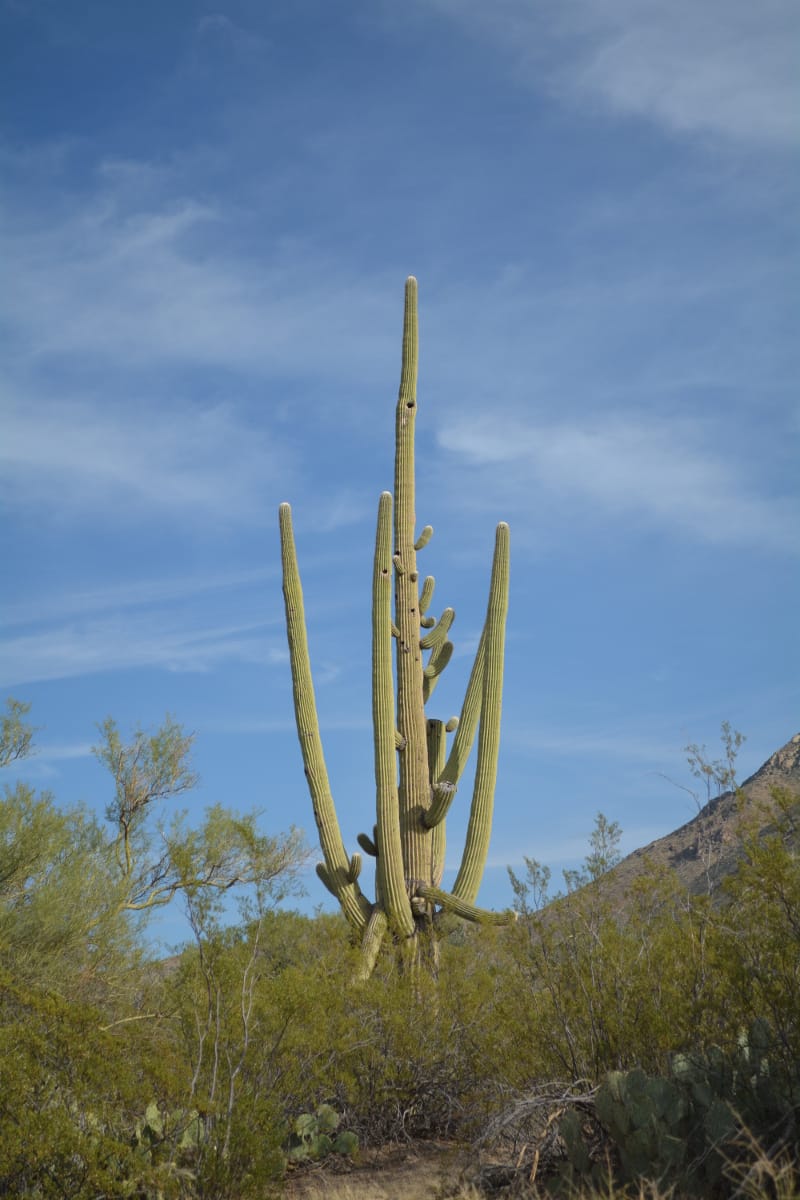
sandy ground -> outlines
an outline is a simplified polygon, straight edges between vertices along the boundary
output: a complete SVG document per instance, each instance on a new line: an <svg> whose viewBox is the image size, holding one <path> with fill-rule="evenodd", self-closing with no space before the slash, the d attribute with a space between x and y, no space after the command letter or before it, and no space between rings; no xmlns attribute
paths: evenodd
<svg viewBox="0 0 800 1200"><path fill-rule="evenodd" d="M318 1168L298 1170L289 1177L286 1194L293 1200L434 1200L443 1193L445 1183L455 1188L467 1159L465 1150L450 1145L437 1143L419 1143L413 1146L388 1147L374 1152L363 1152L359 1162L346 1171Z"/></svg>

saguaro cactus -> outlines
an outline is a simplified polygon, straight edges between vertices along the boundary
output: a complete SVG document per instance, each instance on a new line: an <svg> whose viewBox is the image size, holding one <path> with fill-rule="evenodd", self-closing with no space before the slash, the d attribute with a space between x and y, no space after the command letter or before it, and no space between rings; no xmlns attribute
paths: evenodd
<svg viewBox="0 0 800 1200"><path fill-rule="evenodd" d="M491 913L474 906L488 851L498 757L505 628L508 598L509 528L504 522L497 526L486 619L459 718L443 721L426 717L425 708L454 650L447 636L454 617L453 608L445 608L438 621L427 615L435 585L431 575L420 585L416 555L431 541L431 525L416 533L414 455L418 353L417 281L411 276L406 282L401 379L396 416L394 497L385 491L379 499L372 590L372 692L377 821L372 835L358 834L360 849L376 859L374 903L360 889L361 853L347 854L343 844L324 760L309 658L302 594L289 503L280 505L283 584L297 729L324 861L317 866L318 876L337 900L363 948L362 974L369 975L388 930L406 959L435 963L436 927L441 913L450 912L471 921L504 923L509 913ZM445 850L445 821L477 731L477 761L470 815L461 865L451 893L441 890ZM448 753L446 734L454 734Z"/></svg>

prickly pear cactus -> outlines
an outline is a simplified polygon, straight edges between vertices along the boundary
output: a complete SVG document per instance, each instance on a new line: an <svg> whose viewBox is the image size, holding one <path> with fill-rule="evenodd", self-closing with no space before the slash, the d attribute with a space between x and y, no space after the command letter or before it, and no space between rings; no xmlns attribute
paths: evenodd
<svg viewBox="0 0 800 1200"><path fill-rule="evenodd" d="M682 1164L685 1156L685 1130L689 1107L679 1088L667 1079L648 1077L641 1069L625 1073L613 1072L607 1076L595 1099L596 1112L617 1145L624 1177L628 1179L647 1177L659 1180L672 1175Z"/></svg>
<svg viewBox="0 0 800 1200"><path fill-rule="evenodd" d="M706 1053L674 1055L668 1078L653 1077L640 1070L608 1073L595 1096L595 1113L610 1137L618 1162L619 1181L623 1183L646 1179L688 1195L707 1197L717 1194L725 1171L741 1152L743 1130L767 1146L777 1144L800 1151L800 1068L780 1076L771 1068L770 1051L774 1039L767 1022L758 1019L740 1038L737 1047L727 1052L713 1045ZM574 1120L560 1127L570 1165L577 1171L581 1160Z"/></svg>
<svg viewBox="0 0 800 1200"><path fill-rule="evenodd" d="M342 1131L334 1135L340 1123L340 1116L330 1105L321 1104L314 1113L303 1113L296 1118L290 1139L287 1153L290 1161L298 1163L309 1161L318 1161L332 1154L351 1156L358 1150L358 1137L350 1131Z"/></svg>

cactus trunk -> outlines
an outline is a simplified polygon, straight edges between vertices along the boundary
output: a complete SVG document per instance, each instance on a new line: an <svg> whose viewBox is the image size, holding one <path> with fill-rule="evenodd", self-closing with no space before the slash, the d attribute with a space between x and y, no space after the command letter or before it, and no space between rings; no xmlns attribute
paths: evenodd
<svg viewBox="0 0 800 1200"><path fill-rule="evenodd" d="M287 627L297 729L324 861L316 871L338 901L362 947L361 977L370 974L388 931L403 962L436 968L436 928L441 915L452 912L466 920L500 922L514 915L486 913L474 905L485 863L490 836L499 747L504 638L508 596L509 530L503 523L497 529L486 620L459 719L426 718L425 707L453 653L448 633L455 615L445 608L438 623L427 616L435 581L428 575L421 590L416 555L429 543L433 530L427 525L416 535L414 443L417 408L418 333L417 281L411 276L406 284L401 379L396 414L394 492L380 497L374 560L372 609L373 717L377 823L373 835L359 834L359 846L376 860L374 904L369 902L358 885L361 855L346 855L325 767L308 652L302 593L288 503L279 508ZM440 890L444 870L445 820L477 731L478 760L465 849L452 894ZM445 736L456 732L448 755Z"/></svg>

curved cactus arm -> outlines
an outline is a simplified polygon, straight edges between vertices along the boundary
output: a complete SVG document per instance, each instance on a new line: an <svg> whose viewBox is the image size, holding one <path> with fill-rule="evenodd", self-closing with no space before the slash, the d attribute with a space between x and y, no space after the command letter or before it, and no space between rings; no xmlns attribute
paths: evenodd
<svg viewBox="0 0 800 1200"><path fill-rule="evenodd" d="M427 828L436 829L445 820L456 794L457 786L444 780L434 784L432 790L432 800L431 805L424 815L423 820Z"/></svg>
<svg viewBox="0 0 800 1200"><path fill-rule="evenodd" d="M361 946L362 951L356 976L357 980L362 982L367 980L372 973L385 935L388 927L388 922L385 912L377 903L373 908L363 934Z"/></svg>
<svg viewBox="0 0 800 1200"><path fill-rule="evenodd" d="M285 503L279 509L284 592L296 725L315 818L325 862L326 874L347 920L358 931L363 931L369 918L371 906L355 881L349 881L350 861L344 849L328 778L321 741L308 649L302 589L296 555L290 505Z"/></svg>
<svg viewBox="0 0 800 1200"><path fill-rule="evenodd" d="M324 863L317 863L315 867L315 871L318 877L329 892L338 899L337 886Z"/></svg>
<svg viewBox="0 0 800 1200"><path fill-rule="evenodd" d="M365 853L372 857L377 857L377 848L374 842L367 834L362 832L358 834L356 839L358 844Z"/></svg>
<svg viewBox="0 0 800 1200"><path fill-rule="evenodd" d="M350 860L350 866L348 874L348 881L354 883L358 878L361 872L362 866L362 857L358 852L354 852Z"/></svg>
<svg viewBox="0 0 800 1200"><path fill-rule="evenodd" d="M454 648L451 642L445 641L434 651L429 662L423 671L423 703L427 703L437 684L440 676L451 660Z"/></svg>
<svg viewBox="0 0 800 1200"><path fill-rule="evenodd" d="M417 894L438 905L444 910L474 923L499 926L511 924L517 920L517 914L512 910L497 912L480 908L452 894L435 887L420 885L417 889Z"/></svg>
<svg viewBox="0 0 800 1200"><path fill-rule="evenodd" d="M508 605L509 552L510 541L508 524L500 523L497 527L485 631L485 656L476 771L470 815L461 866L453 887L453 893L460 899L473 903L478 891L488 852L491 829L499 747L506 617Z"/></svg>
<svg viewBox="0 0 800 1200"><path fill-rule="evenodd" d="M444 870L446 843L445 823L443 819L444 814L435 822L429 821L430 809L423 822L427 828L432 828L430 882L437 887L441 884ZM440 720L430 718L427 722L428 755L431 781L435 779L443 768L445 756L445 724ZM432 785L432 809L437 803L436 786Z"/></svg>
<svg viewBox="0 0 800 1200"><path fill-rule="evenodd" d="M448 607L443 612L438 622L420 641L420 647L423 649L434 649L440 645L445 639L453 622L455 615L454 608Z"/></svg>
<svg viewBox="0 0 800 1200"><path fill-rule="evenodd" d="M483 686L483 671L485 655L485 628L476 653L461 712L460 718L452 717L447 724L448 732L455 730L456 734L444 767L439 772L433 785L431 805L422 816L423 823L430 828L434 828L445 819L455 797L458 783L469 756L478 724Z"/></svg>
<svg viewBox="0 0 800 1200"><path fill-rule="evenodd" d="M486 631L484 627L479 643L465 694L460 716L456 721L456 731L445 766L438 778L438 782L451 784L457 786L471 751L480 715L485 655Z"/></svg>
<svg viewBox="0 0 800 1200"><path fill-rule="evenodd" d="M420 595L419 604L419 610L421 614L425 614L430 606L433 595L435 585L435 581L434 577L429 575L425 578Z"/></svg>
<svg viewBox="0 0 800 1200"><path fill-rule="evenodd" d="M434 531L432 525L426 525L421 531L414 545L415 552L422 549L429 543Z"/></svg>
<svg viewBox="0 0 800 1200"><path fill-rule="evenodd" d="M382 902L393 929L404 936L411 936L415 927L405 883L399 813L397 777L395 711L392 660L391 608L392 604L392 495L384 491L379 502L373 576L372 635L372 688L376 793L378 869L380 879Z"/></svg>

